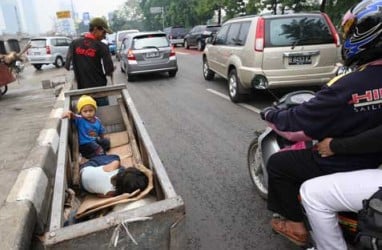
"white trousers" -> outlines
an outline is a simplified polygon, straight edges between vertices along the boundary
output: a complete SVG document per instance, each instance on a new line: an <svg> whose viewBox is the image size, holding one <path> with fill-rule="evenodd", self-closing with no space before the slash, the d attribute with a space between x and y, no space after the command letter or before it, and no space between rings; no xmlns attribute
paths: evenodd
<svg viewBox="0 0 382 250"><path fill-rule="evenodd" d="M337 214L338 211L347 211L358 212L362 207L362 200L368 198L377 191L379 186L382 186L382 170L378 169L372 169L368 170L362 170L350 172L344 172L318 177L304 182L300 189L300 193L303 205L313 232L312 236L316 243L317 250L346 250L347 246L338 223Z"/></svg>

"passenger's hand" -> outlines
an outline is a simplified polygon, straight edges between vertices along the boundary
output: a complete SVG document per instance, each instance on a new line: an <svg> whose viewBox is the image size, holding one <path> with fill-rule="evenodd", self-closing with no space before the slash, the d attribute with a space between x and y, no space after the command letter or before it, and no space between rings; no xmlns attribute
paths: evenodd
<svg viewBox="0 0 382 250"><path fill-rule="evenodd" d="M273 106L269 106L271 107L267 107L262 110L261 109L260 116L262 120L266 120L266 116L268 112L272 111L277 110L277 108Z"/></svg>
<svg viewBox="0 0 382 250"><path fill-rule="evenodd" d="M331 149L330 146L330 142L331 142L333 138L325 138L324 140L320 141L317 145L318 152L321 156L322 157L327 157L331 156L335 154Z"/></svg>

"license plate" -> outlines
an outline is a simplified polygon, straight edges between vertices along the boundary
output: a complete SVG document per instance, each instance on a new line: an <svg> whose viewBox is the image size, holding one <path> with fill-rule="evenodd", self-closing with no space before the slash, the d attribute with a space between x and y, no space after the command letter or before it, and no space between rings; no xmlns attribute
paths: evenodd
<svg viewBox="0 0 382 250"><path fill-rule="evenodd" d="M148 52L147 54L146 52L146 57L149 58L158 57L159 56L159 52Z"/></svg>
<svg viewBox="0 0 382 250"><path fill-rule="evenodd" d="M289 55L288 60L289 65L298 65L311 64L312 62L311 56L290 56Z"/></svg>

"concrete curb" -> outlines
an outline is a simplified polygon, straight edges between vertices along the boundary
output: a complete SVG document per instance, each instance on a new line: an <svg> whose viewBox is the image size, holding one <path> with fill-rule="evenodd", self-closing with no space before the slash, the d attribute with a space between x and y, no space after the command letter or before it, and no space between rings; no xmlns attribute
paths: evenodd
<svg viewBox="0 0 382 250"><path fill-rule="evenodd" d="M45 230L48 220L50 212L50 205L52 196L57 157L61 119L63 111L64 95L64 91L71 89L71 84L66 83L63 89L58 97L46 123L43 129L41 130L36 143L30 152L24 163L21 171L6 200L5 204L0 210L1 234L0 249L30 249L33 234L42 234Z"/></svg>

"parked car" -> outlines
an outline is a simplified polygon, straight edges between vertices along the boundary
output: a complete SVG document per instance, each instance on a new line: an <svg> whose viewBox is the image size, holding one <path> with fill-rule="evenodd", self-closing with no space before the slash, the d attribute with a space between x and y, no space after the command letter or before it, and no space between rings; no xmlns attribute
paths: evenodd
<svg viewBox="0 0 382 250"><path fill-rule="evenodd" d="M125 30L117 31L116 34L116 49L117 49L116 53L116 57L119 62L120 58L120 53L122 41L127 34L139 32L139 30L137 29L128 29L130 30Z"/></svg>
<svg viewBox="0 0 382 250"><path fill-rule="evenodd" d="M338 34L329 17L323 13L301 13L297 14L261 16L247 16L235 18L225 22L220 30L207 45L203 53L203 75L206 80L213 80L215 73L228 80L229 96L233 102L237 102L250 93L252 89L267 89L285 87L322 85L334 77L341 64L340 40Z"/></svg>
<svg viewBox="0 0 382 250"><path fill-rule="evenodd" d="M31 65L33 65L39 71L43 65L54 64L58 68L64 66L65 61L67 52L70 44L72 40L66 37L60 37L56 36L54 37L37 37L30 40L31 47L27 50L27 57Z"/></svg>
<svg viewBox="0 0 382 250"><path fill-rule="evenodd" d="M185 35L184 40L184 46L187 50L188 49L192 46L197 46L197 49L200 51L204 50L206 44L205 39L211 36L219 30L221 26L219 25L198 25L194 27Z"/></svg>
<svg viewBox="0 0 382 250"><path fill-rule="evenodd" d="M175 77L178 70L177 61L175 50L166 36L165 32L141 32L137 33L132 33L127 35L122 42L121 49L121 59L120 64L121 72L126 73L129 81L134 81L137 75L146 74L154 72L168 72L170 77Z"/></svg>
<svg viewBox="0 0 382 250"><path fill-rule="evenodd" d="M164 33L166 33L167 37L170 41L172 45L176 46L179 45L184 46L184 37L187 32L184 26L170 26L172 27L167 27L163 29Z"/></svg>

